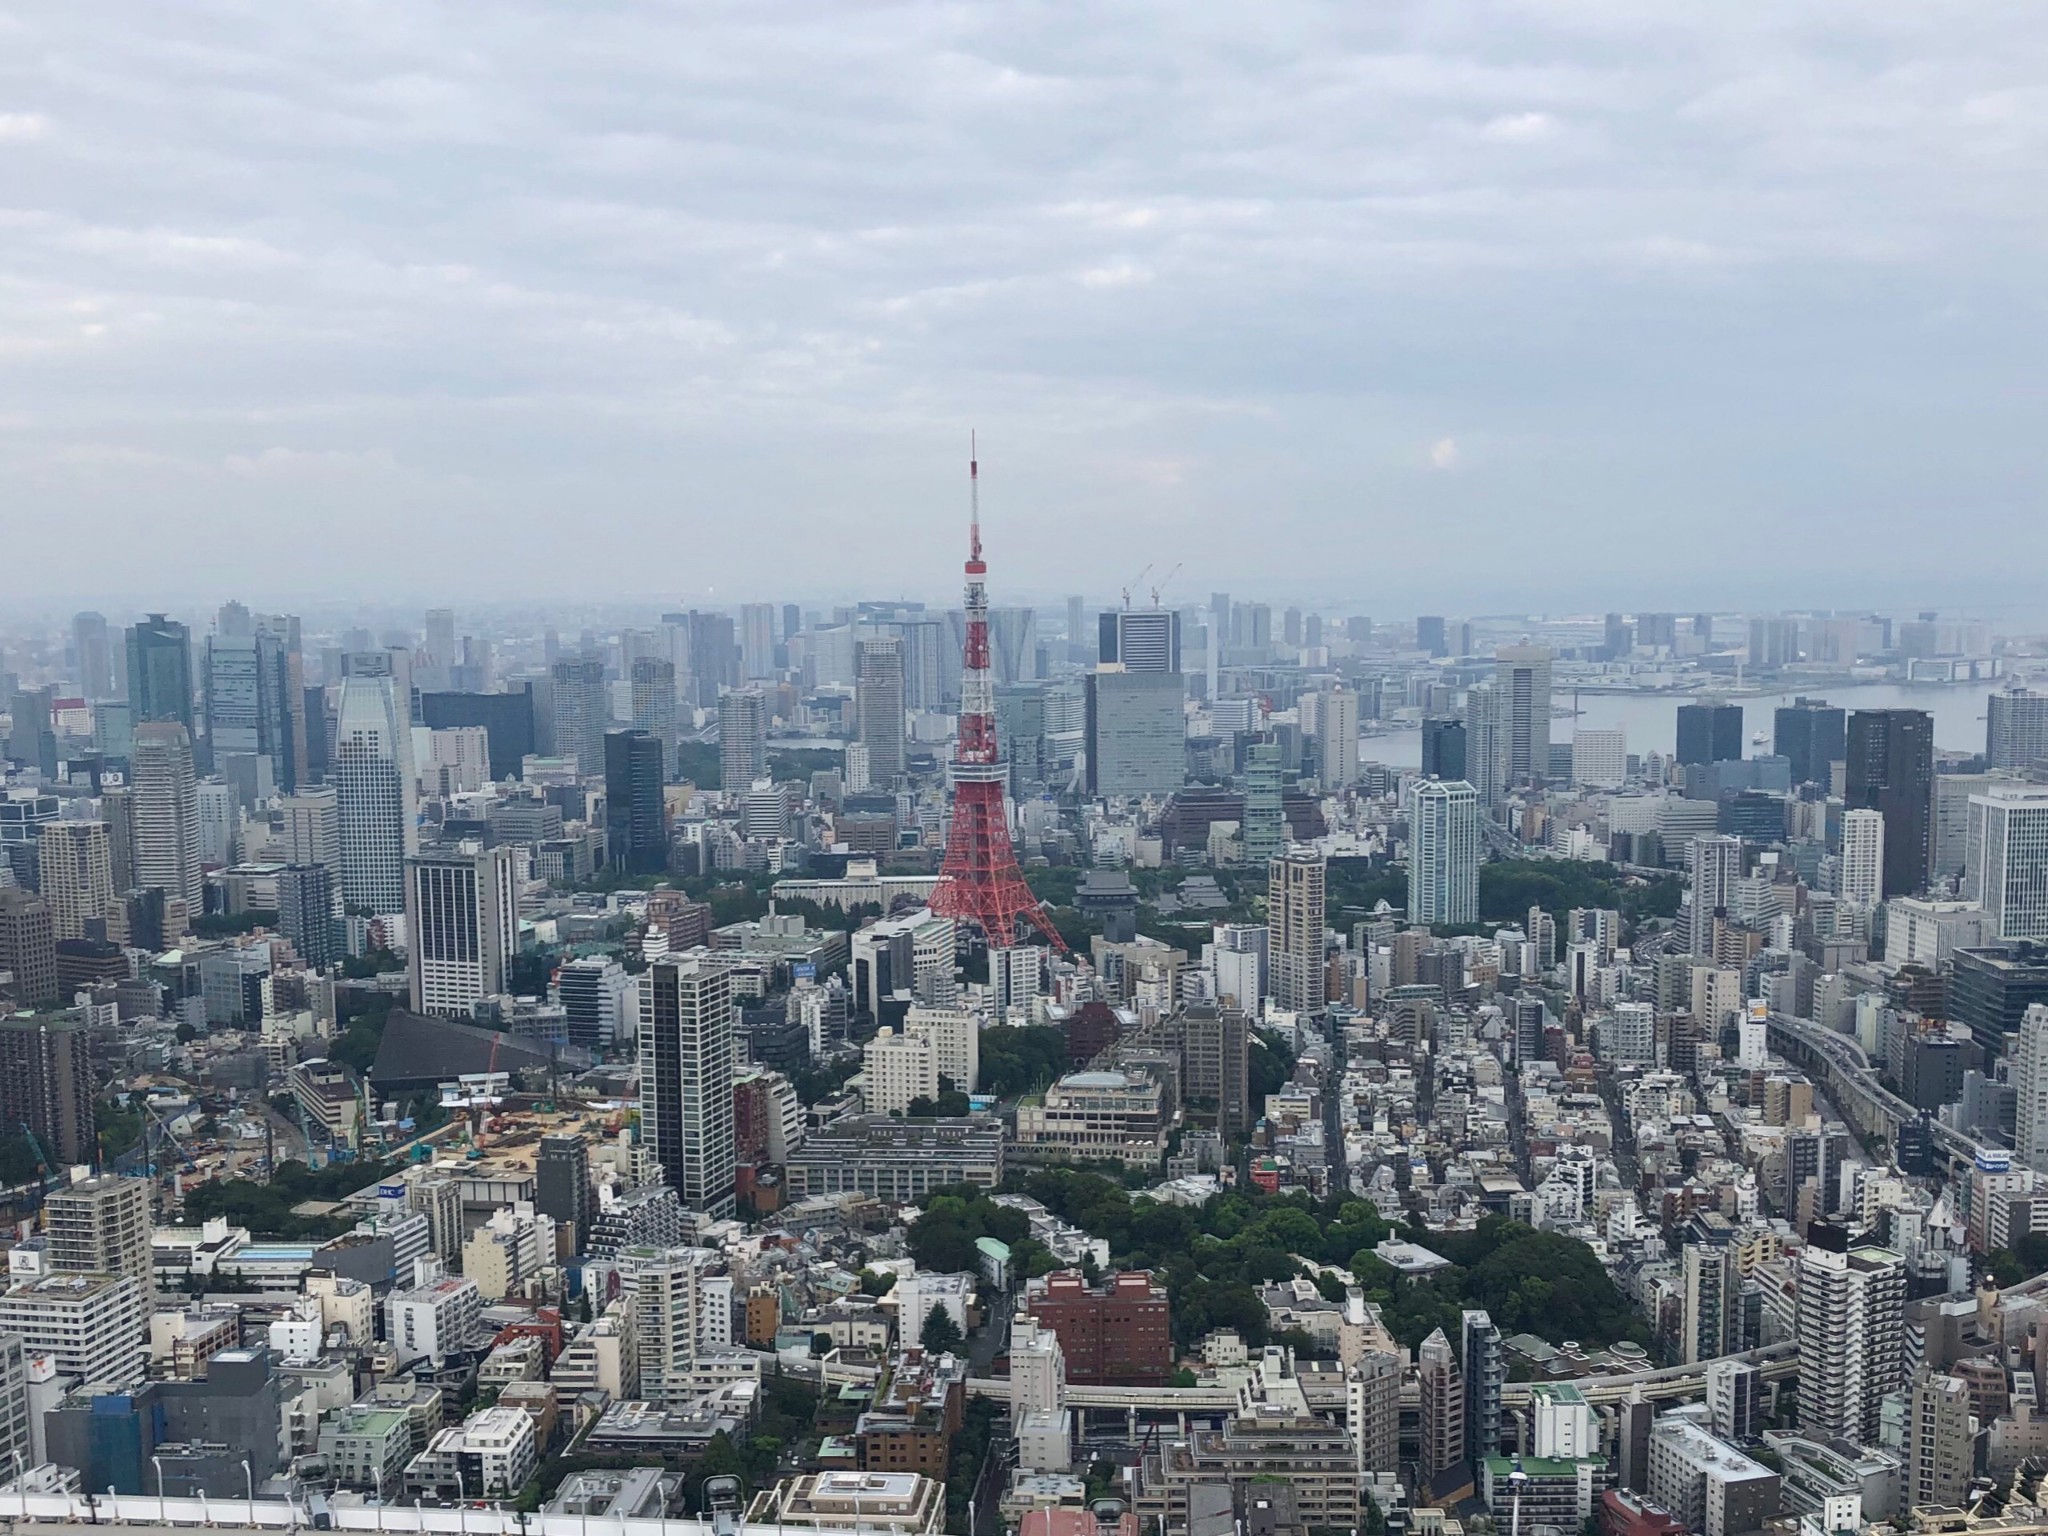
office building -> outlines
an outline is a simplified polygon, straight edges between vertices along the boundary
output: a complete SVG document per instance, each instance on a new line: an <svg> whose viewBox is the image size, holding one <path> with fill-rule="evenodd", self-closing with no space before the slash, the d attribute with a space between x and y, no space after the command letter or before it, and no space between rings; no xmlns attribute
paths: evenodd
<svg viewBox="0 0 2048 1536"><path fill-rule="evenodd" d="M740 605L737 631L744 674L750 679L768 679L777 676L776 612L772 603L747 603Z"/></svg>
<svg viewBox="0 0 2048 1536"><path fill-rule="evenodd" d="M75 676L87 701L100 701L114 697L114 666L109 625L104 615L90 610L75 614L72 625Z"/></svg>
<svg viewBox="0 0 2048 1536"><path fill-rule="evenodd" d="M1934 782L1932 717L1924 710L1858 710L1849 717L1846 741L1846 806L1851 809L1873 809L1885 816L1884 896L1915 894L1926 885L1931 857L1931 813Z"/></svg>
<svg viewBox="0 0 2048 1536"><path fill-rule="evenodd" d="M1326 1004L1326 866L1321 854L1306 848L1292 848L1269 863L1267 956L1272 1006L1289 1011L1320 1014Z"/></svg>
<svg viewBox="0 0 2048 1536"><path fill-rule="evenodd" d="M1553 653L1545 646L1501 647L1496 656L1495 688L1498 696L1503 787L1540 782L1548 775L1551 719L1551 682Z"/></svg>
<svg viewBox="0 0 2048 1536"><path fill-rule="evenodd" d="M2026 1010L2034 1003L2048 1002L2048 947L2023 941L1952 950L1948 1007L1953 1021L1964 1024L1988 1060L1994 1061L2004 1054L2020 1030Z"/></svg>
<svg viewBox="0 0 2048 1536"><path fill-rule="evenodd" d="M145 1312L153 1310L154 1295L152 1186L147 1178L100 1176L52 1190L44 1202L44 1219L48 1264L53 1271L126 1277L136 1282Z"/></svg>
<svg viewBox="0 0 2048 1536"><path fill-rule="evenodd" d="M1056 1334L1066 1361L1068 1384L1096 1386L1163 1386L1169 1384L1174 1368L1170 1307L1166 1290L1149 1272L1123 1272L1108 1277L1093 1288L1078 1270L1063 1270L1026 1282L1023 1309L1039 1327Z"/></svg>
<svg viewBox="0 0 2048 1536"><path fill-rule="evenodd" d="M1740 760L1743 755L1743 711L1741 705L1706 703L1679 705L1677 713L1676 760L1680 765L1703 764Z"/></svg>
<svg viewBox="0 0 2048 1536"><path fill-rule="evenodd" d="M2016 1114L2013 1139L2013 1154L2021 1164L2040 1173L2048 1173L2048 1004L2036 1003L2026 1009L2014 1044L2011 1077L2014 1088Z"/></svg>
<svg viewBox="0 0 2048 1536"><path fill-rule="evenodd" d="M338 792L332 785L308 788L280 799L283 837L282 853L292 864L322 865L338 871L340 860Z"/></svg>
<svg viewBox="0 0 2048 1536"><path fill-rule="evenodd" d="M196 727L190 639L188 626L153 613L126 632L128 702L133 723L170 722L184 726L188 733Z"/></svg>
<svg viewBox="0 0 2048 1536"><path fill-rule="evenodd" d="M28 1353L50 1355L59 1375L115 1389L142 1382L146 1360L145 1319L141 1291L135 1279L126 1275L53 1273L17 1278L0 1296L0 1335L18 1335Z"/></svg>
<svg viewBox="0 0 2048 1536"><path fill-rule="evenodd" d="M721 786L728 792L739 792L766 775L766 703L764 694L758 689L740 689L728 693L719 699Z"/></svg>
<svg viewBox="0 0 2048 1536"><path fill-rule="evenodd" d="M1974 1471L1974 1442L1969 1385L1957 1376L1923 1370L1912 1382L1906 1396L1906 1416L1902 1471L1901 1504L1908 1510L1929 1506L1963 1507L1966 1503Z"/></svg>
<svg viewBox="0 0 2048 1536"><path fill-rule="evenodd" d="M1444 925L1466 924L1478 921L1478 871L1482 856L1480 816L1476 791L1468 782L1424 779L1414 782L1409 793L1410 850L1408 877L1408 920L1415 924Z"/></svg>
<svg viewBox="0 0 2048 1536"><path fill-rule="evenodd" d="M184 725L173 722L138 724L131 763L132 859L134 880L138 887L161 889L167 897L184 900L192 913L202 911L203 885L197 781L190 734Z"/></svg>
<svg viewBox="0 0 2048 1536"><path fill-rule="evenodd" d="M1991 769L2033 769L2048 763L2048 692L2029 690L2010 690L1991 694L1987 700L1987 763Z"/></svg>
<svg viewBox="0 0 2048 1536"><path fill-rule="evenodd" d="M1101 613L1098 628L1098 663L1119 666L1127 672L1182 673L1180 619L1178 611L1155 607L1137 610L1125 609Z"/></svg>
<svg viewBox="0 0 2048 1536"><path fill-rule="evenodd" d="M1185 683L1180 673L1138 672L1100 668L1086 677L1086 718L1085 793L1095 798L1162 796L1181 788L1186 781Z"/></svg>
<svg viewBox="0 0 2048 1536"><path fill-rule="evenodd" d="M409 1285L403 1283L386 1297L386 1336L396 1350L401 1368L417 1359L442 1357L481 1343L483 1301L477 1284L467 1278L445 1275L436 1259L422 1258L415 1261Z"/></svg>
<svg viewBox="0 0 2048 1536"><path fill-rule="evenodd" d="M511 846L487 847L478 841L439 846L405 861L410 1006L415 1012L467 1020L479 998L507 993L510 967L519 943L515 851Z"/></svg>
<svg viewBox="0 0 2048 1536"><path fill-rule="evenodd" d="M1884 815L1876 810L1852 809L1843 814L1839 893L1843 900L1865 910L1873 909L1883 897L1884 855Z"/></svg>
<svg viewBox="0 0 2048 1536"><path fill-rule="evenodd" d="M1227 1139L1245 1136L1257 1116L1250 1100L1250 1029L1247 1010L1257 1007L1256 994L1241 1006L1189 1003L1181 1018L1183 1067L1180 1086L1183 1103L1198 1111L1203 1105L1213 1105L1216 1130ZM1257 954L1249 956L1256 976Z"/></svg>
<svg viewBox="0 0 2048 1536"><path fill-rule="evenodd" d="M13 978L8 990L15 1004L24 1009L39 1009L55 1004L60 996L53 921L48 903L21 888L0 885L0 970Z"/></svg>
<svg viewBox="0 0 2048 1536"><path fill-rule="evenodd" d="M294 864L276 873L279 928L300 958L311 968L322 969L343 959L345 949L335 908L336 887L334 870L323 864Z"/></svg>
<svg viewBox="0 0 2048 1536"><path fill-rule="evenodd" d="M1467 768L1467 733L1465 723L1457 718L1427 717L1422 723L1421 763L1420 770L1424 776L1448 780L1469 779Z"/></svg>
<svg viewBox="0 0 2048 1536"><path fill-rule="evenodd" d="M609 731L604 738L604 768L606 787L606 827L608 862L612 868L629 875L660 874L668 865L668 830L664 788L662 740L641 730Z"/></svg>
<svg viewBox="0 0 2048 1536"><path fill-rule="evenodd" d="M1969 796L1963 896L1983 908L1996 939L2048 941L2048 786L1995 781L1982 793Z"/></svg>
<svg viewBox="0 0 2048 1536"><path fill-rule="evenodd" d="M1626 732L1618 729L1575 730L1571 743L1572 765L1571 778L1576 783L1593 788L1618 788L1628 780Z"/></svg>
<svg viewBox="0 0 2048 1536"><path fill-rule="evenodd" d="M1904 1384L1905 1265L1899 1254L1877 1247L1850 1248L1843 1231L1815 1224L1799 1257L1795 1331L1799 1353L1799 1416L1801 1433L1818 1440L1836 1436L1867 1444L1877 1443L1883 1398Z"/></svg>
<svg viewBox="0 0 2048 1536"><path fill-rule="evenodd" d="M439 691L420 694L421 724L433 729L482 727L485 731L491 779L502 782L519 778L524 758L538 751L537 726L533 681L525 681L498 693Z"/></svg>
<svg viewBox="0 0 2048 1536"><path fill-rule="evenodd" d="M628 1017L633 983L618 960L608 956L592 955L566 961L557 967L554 984L556 999L565 1011L569 1043L598 1052L626 1040L637 1027L637 1018Z"/></svg>
<svg viewBox="0 0 2048 1536"><path fill-rule="evenodd" d="M550 669L555 756L574 761L579 775L594 776L604 770L604 736L611 723L610 698L603 657L595 654L579 654L558 658Z"/></svg>
<svg viewBox="0 0 2048 1536"><path fill-rule="evenodd" d="M1325 793L1334 793L1354 783L1358 775L1359 723L1359 695L1355 690L1341 686L1322 690L1317 701L1317 740L1319 781Z"/></svg>
<svg viewBox="0 0 2048 1536"><path fill-rule="evenodd" d="M87 923L103 918L114 897L111 851L107 823L100 821L59 821L42 824L38 841L40 892L50 911L53 932L57 941L88 938Z"/></svg>
<svg viewBox="0 0 2048 1536"><path fill-rule="evenodd" d="M1285 812L1283 750L1277 742L1266 740L1252 743L1246 750L1244 809L1241 836L1246 864L1255 870L1270 863L1285 850L1287 839Z"/></svg>
<svg viewBox="0 0 2048 1536"><path fill-rule="evenodd" d="M878 788L892 788L904 771L905 747L905 663L903 639L894 635L864 637L856 643L855 709L858 741L867 749L870 782Z"/></svg>
<svg viewBox="0 0 2048 1536"><path fill-rule="evenodd" d="M665 760L677 737L675 664L664 657L638 656L631 663L629 678L632 727L655 738L661 745Z"/></svg>
<svg viewBox="0 0 2048 1536"><path fill-rule="evenodd" d="M640 1020L639 1049L643 1139L685 1207L722 1217L731 1215L735 1205L736 1157L733 1094L735 1047L731 974L723 963L701 956L667 956L655 961L639 979Z"/></svg>
<svg viewBox="0 0 2048 1536"><path fill-rule="evenodd" d="M281 637L265 628L242 634L209 636L205 649L205 690L208 745L215 771L227 776L250 803L268 799L275 791L296 789L299 776L298 750L304 731L294 731L294 713L304 708L295 653L288 653Z"/></svg>
<svg viewBox="0 0 2048 1536"><path fill-rule="evenodd" d="M1447 639L1446 620L1441 616L1419 616L1416 621L1416 648L1433 658L1442 658L1449 654Z"/></svg>
<svg viewBox="0 0 2048 1536"><path fill-rule="evenodd" d="M1846 712L1821 700L1800 696L1791 705L1779 707L1774 714L1773 753L1789 760L1791 781L1795 786L1803 783L1830 784L1833 762L1846 760Z"/></svg>
<svg viewBox="0 0 2048 1536"><path fill-rule="evenodd" d="M1780 1476L1691 1421L1669 1413L1655 1420L1649 1434L1647 1491L1651 1499L1665 1508L1686 1530L1700 1536L1741 1536L1760 1530L1779 1513Z"/></svg>
<svg viewBox="0 0 2048 1536"><path fill-rule="evenodd" d="M343 897L347 905L376 915L405 910L405 860L419 850L410 727L404 715L396 680L382 676L348 676L342 681L336 713L332 759L340 876Z"/></svg>
<svg viewBox="0 0 2048 1536"><path fill-rule="evenodd" d="M865 1115L841 1117L807 1134L801 1146L792 1150L785 1165L786 1190L791 1201L817 1195L859 1193L887 1204L915 1203L937 1189L965 1182L992 1189L1001 1181L1005 1149L1002 1123L993 1116L924 1121Z"/></svg>

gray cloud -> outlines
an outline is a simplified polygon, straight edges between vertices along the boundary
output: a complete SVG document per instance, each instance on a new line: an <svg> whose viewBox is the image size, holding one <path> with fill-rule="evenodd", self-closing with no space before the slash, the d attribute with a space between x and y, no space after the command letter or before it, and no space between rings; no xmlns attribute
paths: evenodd
<svg viewBox="0 0 2048 1536"><path fill-rule="evenodd" d="M0 24L0 461L10 557L37 588L624 595L948 591L957 559L965 430L981 428L997 579L1017 591L1109 590L1170 544L1190 586L1262 587L1398 610L1495 598L1733 602L1772 587L1838 602L1968 590L2048 557L2038 410L2048 18L2017 3L1938 12L1899 0L1651 8L1593 0L1333 6L357 3L110 3L26 8Z"/></svg>

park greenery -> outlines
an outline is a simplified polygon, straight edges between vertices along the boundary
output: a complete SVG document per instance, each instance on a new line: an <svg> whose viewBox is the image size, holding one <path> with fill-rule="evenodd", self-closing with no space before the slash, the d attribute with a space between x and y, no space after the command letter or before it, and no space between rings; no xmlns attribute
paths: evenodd
<svg viewBox="0 0 2048 1536"><path fill-rule="evenodd" d="M920 1269L943 1273L972 1273L978 1270L980 1256L976 1244L983 1237L993 1238L1009 1247L1012 1283L1051 1272L1058 1264L1051 1252L1030 1233L1029 1219L1023 1212L995 1203L984 1190L969 1185L932 1195L908 1233L908 1246Z"/></svg>
<svg viewBox="0 0 2048 1536"><path fill-rule="evenodd" d="M256 1238L289 1241L324 1240L350 1228L356 1219L352 1213L301 1215L293 1209L301 1204L335 1202L386 1177L397 1165L385 1162L342 1162L317 1170L293 1159L279 1164L268 1182L216 1180L189 1189L184 1198L184 1222L196 1226L215 1216L226 1217L232 1226L244 1227Z"/></svg>
<svg viewBox="0 0 2048 1536"><path fill-rule="evenodd" d="M1071 1069L1064 1034L1058 1027L1044 1025L992 1027L981 1032L979 1043L980 1090L1004 1099L1041 1090Z"/></svg>

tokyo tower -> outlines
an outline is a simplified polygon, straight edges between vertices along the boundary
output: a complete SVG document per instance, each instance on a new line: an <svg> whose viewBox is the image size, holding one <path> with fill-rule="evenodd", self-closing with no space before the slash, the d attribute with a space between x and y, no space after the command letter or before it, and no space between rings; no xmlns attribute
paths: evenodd
<svg viewBox="0 0 2048 1536"><path fill-rule="evenodd" d="M1003 806L1008 774L997 741L991 674L988 608L978 514L978 462L970 441L971 543L965 570L965 638L958 733L952 770L953 808L946 853L929 905L934 914L979 923L992 947L1010 948L1019 936L1020 921L1037 928L1056 949L1067 949L1056 930L1043 915L1016 862Z"/></svg>

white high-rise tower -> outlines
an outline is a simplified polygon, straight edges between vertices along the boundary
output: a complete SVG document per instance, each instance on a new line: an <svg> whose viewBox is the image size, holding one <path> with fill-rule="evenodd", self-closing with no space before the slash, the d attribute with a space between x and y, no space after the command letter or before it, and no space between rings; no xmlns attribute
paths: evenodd
<svg viewBox="0 0 2048 1536"><path fill-rule="evenodd" d="M197 784L190 734L180 722L150 722L137 725L131 759L132 855L134 880L137 887L162 889L167 898L183 899L193 915L202 910L203 888Z"/></svg>
<svg viewBox="0 0 2048 1536"><path fill-rule="evenodd" d="M403 912L405 905L405 858L417 852L418 838L410 727L399 708L392 678L352 675L344 679L337 708L332 776L335 787L341 885L346 903L379 914Z"/></svg>

